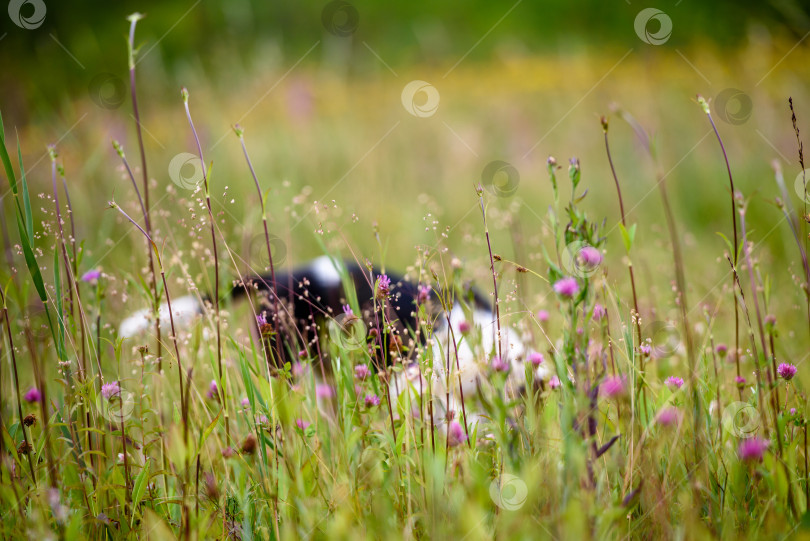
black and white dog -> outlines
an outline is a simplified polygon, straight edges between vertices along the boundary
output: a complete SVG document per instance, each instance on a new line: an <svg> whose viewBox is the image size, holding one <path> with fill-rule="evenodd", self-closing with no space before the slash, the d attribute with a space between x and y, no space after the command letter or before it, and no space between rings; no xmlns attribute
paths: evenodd
<svg viewBox="0 0 810 541"><path fill-rule="evenodd" d="M542 363L542 355L529 351L525 338L512 327L502 326L499 331L491 305L486 298L471 288L458 294L448 314L426 284L415 284L394 273L379 274L352 261L339 261L323 255L304 266L270 275L250 277L236 283L232 293L233 298L250 296L256 315L256 330L267 346L268 362L277 369L287 361L295 362L301 356L321 358L321 339L341 340L352 324L359 324L360 331L353 329L349 334L352 344L366 349L370 365L382 373L389 373L389 396L393 404L402 406L409 391L412 399L431 390L436 405L434 422L444 424L447 419L460 418L461 398L463 394L469 425L475 425L480 420L481 410L475 405L483 386L487 386L495 373L505 374L505 392L514 395L522 391L527 381L531 383L548 378L550 371ZM189 327L203 312L205 303L194 295L171 300L175 327ZM131 338L152 327L150 310L141 310L121 323L118 337ZM161 325L168 324L168 306L160 308ZM393 364L399 369L387 371Z"/></svg>

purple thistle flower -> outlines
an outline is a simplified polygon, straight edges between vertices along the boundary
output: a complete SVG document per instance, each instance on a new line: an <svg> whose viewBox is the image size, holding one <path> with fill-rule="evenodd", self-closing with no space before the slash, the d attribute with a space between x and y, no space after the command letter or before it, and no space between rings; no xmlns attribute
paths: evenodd
<svg viewBox="0 0 810 541"><path fill-rule="evenodd" d="M431 285L419 285L418 288L417 300L418 304L424 304L430 297L431 289Z"/></svg>
<svg viewBox="0 0 810 541"><path fill-rule="evenodd" d="M746 378L745 378L742 376L736 376L735 379L736 384L740 387L744 386L746 383Z"/></svg>
<svg viewBox="0 0 810 541"><path fill-rule="evenodd" d="M673 407L666 407L660 411L657 418L657 422L661 425L666 427L671 426L677 423L679 419L680 414L677 408Z"/></svg>
<svg viewBox="0 0 810 541"><path fill-rule="evenodd" d="M602 305L597 303L594 307L592 316L594 320L598 321L602 319L605 315L606 313L606 309Z"/></svg>
<svg viewBox="0 0 810 541"><path fill-rule="evenodd" d="M448 428L448 444L450 447L454 447L464 443L467 439L464 429L458 421L450 421Z"/></svg>
<svg viewBox="0 0 810 541"><path fill-rule="evenodd" d="M623 394L625 391L625 382L623 378L618 376L610 376L605 379L599 387L599 393L608 398L616 397Z"/></svg>
<svg viewBox="0 0 810 541"><path fill-rule="evenodd" d="M528 360L532 365L537 366L543 363L544 361L544 357L542 353L537 352L533 352L528 355Z"/></svg>
<svg viewBox="0 0 810 541"><path fill-rule="evenodd" d="M303 431L307 429L311 424L310 422L299 418L300 419L296 419L295 423L297 427L298 428Z"/></svg>
<svg viewBox="0 0 810 541"><path fill-rule="evenodd" d="M40 391L35 387L31 387L25 394L23 398L26 402L31 403L38 403L42 400L42 395Z"/></svg>
<svg viewBox="0 0 810 541"><path fill-rule="evenodd" d="M652 351L651 345L647 344L643 344L639 346L639 349L642 354L646 356L650 356Z"/></svg>
<svg viewBox="0 0 810 541"><path fill-rule="evenodd" d="M373 394L369 394L364 397L365 406L369 408L381 405L380 404L380 399L377 395Z"/></svg>
<svg viewBox="0 0 810 541"><path fill-rule="evenodd" d="M797 410L795 409L797 408L791 408L790 411L790 415L796 415Z"/></svg>
<svg viewBox="0 0 810 541"><path fill-rule="evenodd" d="M206 395L208 399L215 399L218 395L218 388L217 384L215 380L211 380L210 384L209 385L208 390Z"/></svg>
<svg viewBox="0 0 810 541"><path fill-rule="evenodd" d="M753 437L755 438L745 439L739 443L738 454L740 459L745 462L757 462L762 460L764 453L768 448L770 444L769 440L764 439L757 437Z"/></svg>
<svg viewBox="0 0 810 541"><path fill-rule="evenodd" d="M118 381L114 381L114 382L103 384L101 390L102 395L105 399L110 400L112 396L120 394L120 387Z"/></svg>
<svg viewBox="0 0 810 541"><path fill-rule="evenodd" d="M292 373L295 378L299 378L303 376L307 373L308 369L308 365L300 362L295 362L292 367Z"/></svg>
<svg viewBox="0 0 810 541"><path fill-rule="evenodd" d="M334 397L335 394L333 389L330 385L326 384L317 384L316 387L316 397L320 399L328 399Z"/></svg>
<svg viewBox="0 0 810 541"><path fill-rule="evenodd" d="M354 374L356 378L360 380L364 380L368 378L371 374L371 372L367 365L363 364L359 364L354 367Z"/></svg>
<svg viewBox="0 0 810 541"><path fill-rule="evenodd" d="M788 363L780 363L777 369L777 372L779 376L788 381L792 379L796 375L797 371L797 367L795 365Z"/></svg>
<svg viewBox="0 0 810 541"><path fill-rule="evenodd" d="M462 334L466 334L470 332L471 328L471 326L469 322L465 321L461 321L458 325L459 330Z"/></svg>
<svg viewBox="0 0 810 541"><path fill-rule="evenodd" d="M257 315L256 318L257 323L260 328L266 325L268 325L268 322L264 313L262 312Z"/></svg>
<svg viewBox="0 0 810 541"><path fill-rule="evenodd" d="M577 294L579 290L579 286L575 278L571 277L565 277L554 283L553 288L558 295L566 298L570 298Z"/></svg>
<svg viewBox="0 0 810 541"><path fill-rule="evenodd" d="M510 370L510 366L508 362L504 361L500 356L494 356L491 362L491 368L496 372L507 372Z"/></svg>
<svg viewBox="0 0 810 541"><path fill-rule="evenodd" d="M94 283L98 280L102 273L97 269L91 269L83 274L81 277L81 280L88 283Z"/></svg>
<svg viewBox="0 0 810 541"><path fill-rule="evenodd" d="M684 382L682 378L675 376L671 376L665 379L665 385L673 391L679 389L683 386Z"/></svg>
<svg viewBox="0 0 810 541"><path fill-rule="evenodd" d="M541 322L547 322L549 318L549 312L545 310L541 310L537 312L537 319Z"/></svg>
<svg viewBox="0 0 810 541"><path fill-rule="evenodd" d="M557 389L561 386L561 382L558 376L554 375L550 378L549 383L549 387L553 390Z"/></svg>
<svg viewBox="0 0 810 541"><path fill-rule="evenodd" d="M379 276L377 284L377 289L376 294L378 299L383 299L387 297L390 291L391 285L391 279L386 275L384 274Z"/></svg>
<svg viewBox="0 0 810 541"><path fill-rule="evenodd" d="M248 407L250 406L250 402L248 398L246 397L244 397L241 401L241 405L244 407Z"/></svg>
<svg viewBox="0 0 810 541"><path fill-rule="evenodd" d="M717 354L721 357L725 357L728 352L728 347L725 343L721 343L716 346L715 350Z"/></svg>
<svg viewBox="0 0 810 541"><path fill-rule="evenodd" d="M347 316L354 316L354 314L352 309L350 305L346 304L345 303L342 307L343 313Z"/></svg>
<svg viewBox="0 0 810 541"><path fill-rule="evenodd" d="M578 254L579 258L582 262L584 264L590 268L594 268L600 264L603 260L602 255L599 250L591 246L585 246L580 250Z"/></svg>

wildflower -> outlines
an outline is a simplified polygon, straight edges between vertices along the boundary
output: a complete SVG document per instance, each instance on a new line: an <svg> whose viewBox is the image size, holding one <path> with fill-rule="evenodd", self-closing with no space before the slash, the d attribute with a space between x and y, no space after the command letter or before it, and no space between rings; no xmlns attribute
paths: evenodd
<svg viewBox="0 0 810 541"><path fill-rule="evenodd" d="M29 427L33 426L36 422L36 415L34 414L28 414L23 420L23 425L27 427Z"/></svg>
<svg viewBox="0 0 810 541"><path fill-rule="evenodd" d="M424 304L430 298L431 286L429 285L419 285L418 288L417 300L418 304Z"/></svg>
<svg viewBox="0 0 810 541"><path fill-rule="evenodd" d="M384 275L380 275L377 282L376 295L378 299L383 299L387 297L390 291L391 285L391 279L387 275L383 274Z"/></svg>
<svg viewBox="0 0 810 541"><path fill-rule="evenodd" d="M222 454L223 458L230 458L234 456L234 451L232 447L228 446L222 450Z"/></svg>
<svg viewBox="0 0 810 541"><path fill-rule="evenodd" d="M537 366L543 363L544 361L544 357L542 353L536 352L532 352L532 353L528 355L528 359L531 364L535 366Z"/></svg>
<svg viewBox="0 0 810 541"><path fill-rule="evenodd" d="M310 422L300 418L296 419L295 423L298 428L303 431L307 429L311 424Z"/></svg>
<svg viewBox="0 0 810 541"><path fill-rule="evenodd" d="M796 415L797 411L796 408L791 408L790 410L790 414L791 416Z"/></svg>
<svg viewBox="0 0 810 541"><path fill-rule="evenodd" d="M624 379L618 376L610 376L605 379L599 387L599 390L602 395L609 398L615 397L621 395L625 392L625 383Z"/></svg>
<svg viewBox="0 0 810 541"><path fill-rule="evenodd" d="M459 330L462 334L466 334L470 332L471 328L471 326L469 322L465 321L461 321L458 325Z"/></svg>
<svg viewBox="0 0 810 541"><path fill-rule="evenodd" d="M646 356L650 356L652 351L651 345L647 344L643 344L639 346L639 349L642 354Z"/></svg>
<svg viewBox="0 0 810 541"><path fill-rule="evenodd" d="M33 403L37 403L41 401L42 395L40 391L36 388L32 386L26 393L23 398L26 402Z"/></svg>
<svg viewBox="0 0 810 541"><path fill-rule="evenodd" d="M721 357L725 357L728 352L728 346L723 343L719 343L715 348L716 353Z"/></svg>
<svg viewBox="0 0 810 541"><path fill-rule="evenodd" d="M244 440L241 445L241 452L248 455L252 454L256 451L258 444L257 438L254 434L250 433Z"/></svg>
<svg viewBox="0 0 810 541"><path fill-rule="evenodd" d="M592 269L599 265L602 261L602 255L599 250L591 246L586 246L581 249L577 255L581 262L588 267Z"/></svg>
<svg viewBox="0 0 810 541"><path fill-rule="evenodd" d="M120 387L118 381L114 381L114 382L103 384L101 390L102 395L105 399L110 400L112 396L116 395L120 395Z"/></svg>
<svg viewBox="0 0 810 541"><path fill-rule="evenodd" d="M448 444L450 447L454 447L464 443L467 439L464 429L458 421L451 421L448 426Z"/></svg>
<svg viewBox="0 0 810 541"><path fill-rule="evenodd" d="M300 362L295 362L292 367L292 373L295 378L299 378L306 374L309 366Z"/></svg>
<svg viewBox="0 0 810 541"><path fill-rule="evenodd" d="M600 304L596 303L594 307L592 316L595 321L599 321L600 320L604 317L606 313L606 309Z"/></svg>
<svg viewBox="0 0 810 541"><path fill-rule="evenodd" d="M577 294L579 290L579 286L575 278L569 277L565 277L554 283L553 287L556 293L561 296L566 298L570 298Z"/></svg>
<svg viewBox="0 0 810 541"><path fill-rule="evenodd" d="M754 438L746 439L740 442L738 449L738 454L740 459L745 462L757 462L762 460L764 453L770 445L770 441L755 436Z"/></svg>
<svg viewBox="0 0 810 541"><path fill-rule="evenodd" d="M247 397L243 397L241 401L241 405L246 408L250 406L250 402L248 398Z"/></svg>
<svg viewBox="0 0 810 541"><path fill-rule="evenodd" d="M95 284L101 275L100 271L96 269L91 269L85 273L81 276L81 280L85 282Z"/></svg>
<svg viewBox="0 0 810 541"><path fill-rule="evenodd" d="M537 312L537 319L541 322L547 322L549 318L549 312L545 310L541 310Z"/></svg>
<svg viewBox="0 0 810 541"><path fill-rule="evenodd" d="M776 323L776 317L772 314L767 314L764 320L765 322L766 328L769 332L773 331L774 328Z"/></svg>
<svg viewBox="0 0 810 541"><path fill-rule="evenodd" d="M744 386L745 386L746 382L746 378L745 378L741 376L738 376L734 378L736 383L740 388Z"/></svg>
<svg viewBox="0 0 810 541"><path fill-rule="evenodd" d="M272 335L274 330L272 326L267 319L266 315L262 312L256 316L257 323L259 331L262 336L267 336Z"/></svg>
<svg viewBox="0 0 810 541"><path fill-rule="evenodd" d="M660 411L657 418L657 422L661 425L666 427L671 426L677 423L680 415L678 409L674 407L667 407Z"/></svg>
<svg viewBox="0 0 810 541"><path fill-rule="evenodd" d="M671 376L665 379L665 385L673 391L679 389L683 386L684 382L682 378L675 376Z"/></svg>
<svg viewBox="0 0 810 541"><path fill-rule="evenodd" d="M212 400L216 398L218 395L218 388L217 384L215 380L211 380L206 396L207 396L207 398Z"/></svg>
<svg viewBox="0 0 810 541"><path fill-rule="evenodd" d="M335 394L333 389L330 385L326 384L317 384L316 387L316 397L320 399L328 399L334 397Z"/></svg>
<svg viewBox="0 0 810 541"><path fill-rule="evenodd" d="M549 386L553 391L561 386L561 382L557 375L553 375L550 379L549 382Z"/></svg>
<svg viewBox="0 0 810 541"><path fill-rule="evenodd" d="M368 378L371 374L370 370L366 364L359 364L354 367L354 374L356 378L360 380L364 380Z"/></svg>
<svg viewBox="0 0 810 541"><path fill-rule="evenodd" d="M119 462L124 462L125 457L124 453L118 453L117 457Z"/></svg>
<svg viewBox="0 0 810 541"><path fill-rule="evenodd" d="M797 369L795 365L788 363L780 363L777 369L777 372L779 376L788 381L792 379L796 375Z"/></svg>
<svg viewBox="0 0 810 541"><path fill-rule="evenodd" d="M259 415L256 419L256 423L261 426L265 428L269 426L269 420L266 415L261 414L263 415Z"/></svg>
<svg viewBox="0 0 810 541"><path fill-rule="evenodd" d="M350 305L345 303L342 307L343 312L347 319L357 318L356 317Z"/></svg>
<svg viewBox="0 0 810 541"><path fill-rule="evenodd" d="M504 361L500 356L494 356L491 362L491 368L496 372L507 372L510 370L510 366L508 362Z"/></svg>
<svg viewBox="0 0 810 541"><path fill-rule="evenodd" d="M380 399L377 395L373 394L368 394L370 395L366 395L364 400L366 407L370 408L372 407L379 406L380 404Z"/></svg>

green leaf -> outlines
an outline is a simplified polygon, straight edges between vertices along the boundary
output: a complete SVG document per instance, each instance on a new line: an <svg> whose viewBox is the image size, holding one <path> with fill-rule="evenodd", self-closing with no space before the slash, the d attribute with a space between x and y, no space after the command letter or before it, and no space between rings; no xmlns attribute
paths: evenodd
<svg viewBox="0 0 810 541"><path fill-rule="evenodd" d="M23 204L25 213L25 222L29 239L32 243L34 238L33 223L29 192L26 178L22 159L21 150L18 138L18 156L21 179Z"/></svg>
<svg viewBox="0 0 810 541"><path fill-rule="evenodd" d="M23 251L27 266L31 275L40 298L43 303L47 303L47 295L41 273L37 262L34 256L31 243L30 243L22 217L18 208L17 219L18 228L21 238Z"/></svg>
<svg viewBox="0 0 810 541"><path fill-rule="evenodd" d="M12 189L12 192L16 198L18 194L17 182L5 144L4 125L3 127L2 116L0 113L0 159L2 159L4 167Z"/></svg>
<svg viewBox="0 0 810 541"><path fill-rule="evenodd" d="M149 470L150 460L148 457L143 468L136 478L134 484L132 498L133 506L133 510L130 527L133 527L135 518L135 514L134 510L136 510L142 498L146 488L149 475Z"/></svg>
<svg viewBox="0 0 810 541"><path fill-rule="evenodd" d="M629 229L626 229L623 224L619 224L619 226L625 248L628 255L631 250L634 243L637 224L633 224Z"/></svg>
<svg viewBox="0 0 810 541"><path fill-rule="evenodd" d="M66 358L64 354L65 348L64 342L65 338L64 312L63 308L62 295L61 278L59 256L58 246L54 251L54 277L55 299L57 310L58 335L56 342L58 359L65 360Z"/></svg>

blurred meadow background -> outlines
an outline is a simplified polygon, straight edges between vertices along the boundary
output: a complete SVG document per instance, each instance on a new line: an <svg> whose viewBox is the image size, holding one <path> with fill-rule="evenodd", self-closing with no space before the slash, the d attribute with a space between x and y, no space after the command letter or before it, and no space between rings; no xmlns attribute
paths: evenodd
<svg viewBox="0 0 810 541"><path fill-rule="evenodd" d="M275 265L291 267L328 252L409 272L428 249L434 269L459 259L462 277L487 289L493 277L476 186L483 183L493 253L533 271L524 275L506 263L497 268L509 324L527 324L540 309L553 314L543 331L552 343L570 328L547 280L544 248L550 251L558 234L547 210L555 203L547 166L550 155L565 169L577 157L587 198L578 204L595 223L604 223L603 283L616 293L613 324L632 331L631 300L618 199L605 148L602 116L608 121L612 158L623 193L628 224L637 224L632 260L646 339L675 341L674 355L655 368L657 390L664 375L686 373L688 364L675 294L676 271L658 184L666 184L681 246L690 320L703 348L734 341L734 305L726 239L732 237L728 175L723 153L697 95L708 101L738 189L747 201L746 224L767 313L783 324L775 357L799 366L795 386L805 379L808 337L805 270L780 203L774 168L782 170L792 206L806 214L799 147L787 100L791 97L802 136L810 130L810 3L798 0L639 3L635 1L450 2L263 2L252 0L65 2L12 0L0 26L0 109L14 170L19 146L31 197L35 256L50 281L57 228L48 145L54 145L69 191L81 257L78 275L98 269L106 286L98 323L108 379L139 380L133 341L114 346L117 325L129 312L150 306L144 237L120 213L107 207L112 199L139 222L140 207L113 141L120 142L140 185L142 173L127 61L128 14L142 12L135 37L138 103L150 186L152 225L172 296L214 292L207 211L198 189L199 160L179 89L184 86L209 171L211 206L218 225L220 286L267 265L260 204L234 125L239 124L266 201ZM151 512L134 513L119 497L94 501L76 522L56 516L60 505L27 503L26 526L3 524L6 537L37 531L62 538L137 536L139 523L165 535L236 538L468 535L472 538L588 535L594 537L743 537L749 531L771 539L806 521L806 467L791 478L798 499L785 501L785 479L758 472L776 487L771 496L746 493L749 477L733 477L746 495L716 516L696 502L694 492L726 493L721 477L692 478L675 488L652 481L647 495L616 465L607 475L605 497L570 496L580 481L555 482L540 474L557 468L546 456L542 467L521 477L529 486L529 505L492 514L487 475L476 469L456 486L448 480L440 512L429 519L408 519L417 497L384 499L341 515L338 503L351 483L334 482L320 494L289 481L285 495L297 491L296 513L272 510L283 517L280 529L238 493L252 469L222 468L219 488L198 475L214 502L231 488L241 513L224 513L233 524L213 533L202 518L190 528L175 491L157 477L147 485ZM37 356L50 380L52 403L63 405L72 393L57 381L50 326L29 278L15 219L15 203L3 171L3 280L23 391L41 381L28 359ZM8 341L4 336L0 394L7 451L21 443ZM211 377L209 354L201 354L193 382L200 431L221 418L202 396ZM718 382L702 382L704 419L717 389L753 404L759 395L736 390L734 364L723 362ZM245 392L234 343L226 357L234 408ZM407 491L389 463L371 478L374 489ZM227 332L246 339L248 310L242 305L226 321ZM4 462L4 516L17 515L9 463ZM660 439L639 471L670 468L657 462L671 450ZM576 514L598 518L600 501L616 505L580 533ZM791 468L806 462L806 448L791 436ZM70 455L64 422L54 445L63 458ZM738 452L736 441L717 441L705 452ZM217 426L218 449L239 446ZM751 383L755 366L750 350L743 371ZM134 484L117 473L108 490ZM663 494L680 505L662 509L655 502ZM538 423L556 423L555 413L538 413ZM561 200L568 201L572 188L561 181ZM282 490L261 493L277 505ZM496 160L510 166L486 177ZM748 328L741 314L743 347L748 345ZM202 468L217 472L218 458ZM361 453L359 471L372 459Z"/></svg>

